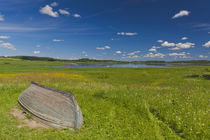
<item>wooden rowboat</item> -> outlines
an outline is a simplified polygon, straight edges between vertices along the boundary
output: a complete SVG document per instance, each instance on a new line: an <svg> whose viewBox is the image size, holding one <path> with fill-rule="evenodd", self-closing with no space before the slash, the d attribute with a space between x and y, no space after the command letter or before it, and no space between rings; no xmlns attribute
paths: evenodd
<svg viewBox="0 0 210 140"><path fill-rule="evenodd" d="M75 129L75 130L82 126L83 122L83 116L80 108L77 103L75 96L70 92L64 91L59 90L43 86L34 82L31 82L31 85L25 90L22 93L18 98L18 102L25 111L31 114L37 119L46 125L60 129L65 128Z"/></svg>

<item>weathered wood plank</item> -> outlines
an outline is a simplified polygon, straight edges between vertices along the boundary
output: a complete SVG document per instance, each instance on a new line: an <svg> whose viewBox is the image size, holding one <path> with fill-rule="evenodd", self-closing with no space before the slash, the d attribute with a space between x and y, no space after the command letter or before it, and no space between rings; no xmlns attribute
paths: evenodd
<svg viewBox="0 0 210 140"><path fill-rule="evenodd" d="M18 103L20 104L23 109L30 113L37 119L43 123L49 126L61 129L62 128L78 129L78 128L82 126L83 122L83 116L80 108L74 96L71 92L64 91L51 88L40 85L34 82L31 82L31 85L25 90L21 94L18 99Z"/></svg>

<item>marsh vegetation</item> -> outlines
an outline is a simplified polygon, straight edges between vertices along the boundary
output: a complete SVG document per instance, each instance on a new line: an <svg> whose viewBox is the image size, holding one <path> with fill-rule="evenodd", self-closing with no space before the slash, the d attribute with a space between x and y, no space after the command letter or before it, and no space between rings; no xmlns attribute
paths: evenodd
<svg viewBox="0 0 210 140"><path fill-rule="evenodd" d="M0 138L5 139L97 139L190 139L209 139L209 111L210 89L210 66L188 66L184 68L175 68L171 69L159 68L81 68L55 67L48 66L63 65L64 62L57 62L33 61L14 59L0 59L0 113ZM10 112L13 108L18 106L17 99L21 92L29 86L32 80L44 85L54 88L73 92L82 110L84 117L84 124L82 128L75 132L67 129L57 130L52 128L44 129L32 129L28 127L17 127L20 123L16 117L12 116Z"/></svg>

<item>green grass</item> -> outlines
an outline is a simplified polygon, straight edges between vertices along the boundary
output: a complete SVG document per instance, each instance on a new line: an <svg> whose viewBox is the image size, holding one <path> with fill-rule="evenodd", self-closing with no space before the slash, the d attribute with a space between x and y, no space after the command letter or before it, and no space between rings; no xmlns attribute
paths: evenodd
<svg viewBox="0 0 210 140"><path fill-rule="evenodd" d="M51 62L25 61L13 59L0 59L0 135L0 139L35 139L33 140L42 139L96 139L146 139L150 140L163 139L210 139L209 130L209 124L210 78L210 66L189 66L185 68L174 68L170 69L166 68L69 68L49 67L47 66L63 65L63 62ZM50 87L73 92L76 97L84 115L84 124L82 128L76 132L65 129L61 130L52 129L31 129L27 127L21 128L16 128L19 123L16 118L9 114L13 108L18 106L17 99L21 92L29 86L31 80L32 80Z"/></svg>

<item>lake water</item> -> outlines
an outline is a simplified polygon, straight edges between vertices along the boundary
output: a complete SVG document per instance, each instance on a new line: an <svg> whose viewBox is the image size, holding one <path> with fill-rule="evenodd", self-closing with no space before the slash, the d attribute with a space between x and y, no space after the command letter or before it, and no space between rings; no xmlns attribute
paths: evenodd
<svg viewBox="0 0 210 140"><path fill-rule="evenodd" d="M148 68L146 67L151 68L175 68L170 66L172 65L157 65L153 64L155 65L152 65L148 64L150 65L144 64L134 64L130 63L126 64L114 64L100 63L97 63L93 64L76 64L69 66L55 66L58 67L125 67L140 68Z"/></svg>

